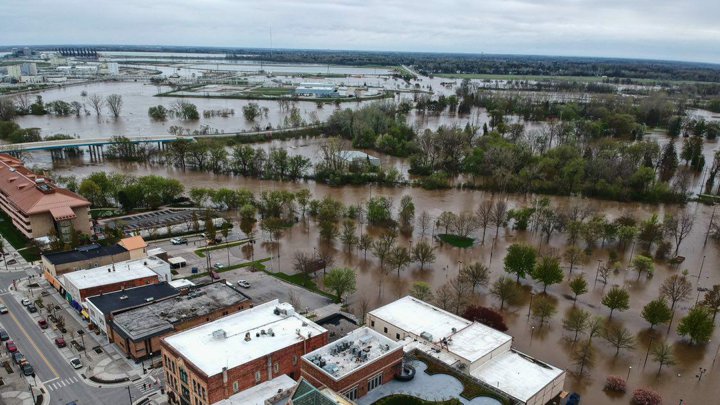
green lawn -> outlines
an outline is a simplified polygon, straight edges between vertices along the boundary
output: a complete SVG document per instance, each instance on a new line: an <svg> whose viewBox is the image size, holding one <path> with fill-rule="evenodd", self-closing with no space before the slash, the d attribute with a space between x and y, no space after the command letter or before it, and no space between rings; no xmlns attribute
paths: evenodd
<svg viewBox="0 0 720 405"><path fill-rule="evenodd" d="M194 251L194 253L200 257L205 257L205 252L210 251L219 250L241 245L246 243L250 240L248 239L241 240L224 244L210 246L206 248L201 248Z"/></svg>
<svg viewBox="0 0 720 405"><path fill-rule="evenodd" d="M310 276L306 275L308 274L301 273L290 275L286 274L282 272L271 272L263 269L264 272L270 275L287 282L293 284L297 285L301 287L319 294L329 298L336 302L337 302L337 298L332 294L326 292L320 289Z"/></svg>
<svg viewBox="0 0 720 405"><path fill-rule="evenodd" d="M38 248L29 244L29 240L18 230L14 227L10 218L4 212L0 211L0 234L6 239L8 243L14 247L23 258L28 261L34 261L39 260L40 256Z"/></svg>
<svg viewBox="0 0 720 405"><path fill-rule="evenodd" d="M238 269L240 268L253 266L264 271L265 267L263 263L272 260L269 257L253 261L238 264L221 268L222 269L213 269L217 274L222 273ZM206 276L209 274L204 271L199 273L190 275L190 276L184 278L190 279L194 279Z"/></svg>
<svg viewBox="0 0 720 405"><path fill-rule="evenodd" d="M457 235L447 234L439 234L438 237L441 241L449 244L456 247L463 248L468 248L474 245L474 238L465 237Z"/></svg>
<svg viewBox="0 0 720 405"><path fill-rule="evenodd" d="M407 395L395 395L383 398L374 403L374 405L459 405L462 403L456 399L452 399L445 401L430 401L424 400L414 397Z"/></svg>

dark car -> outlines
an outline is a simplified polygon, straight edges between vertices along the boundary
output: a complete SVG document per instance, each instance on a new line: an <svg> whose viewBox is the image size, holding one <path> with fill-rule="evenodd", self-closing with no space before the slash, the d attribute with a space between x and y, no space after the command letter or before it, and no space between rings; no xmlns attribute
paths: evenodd
<svg viewBox="0 0 720 405"><path fill-rule="evenodd" d="M49 326L46 320L45 319L41 319L37 321L38 324L41 329L47 329Z"/></svg>
<svg viewBox="0 0 720 405"><path fill-rule="evenodd" d="M7 352L14 353L18 351L18 350L16 346L12 340L8 340L5 344L6 348L9 351Z"/></svg>
<svg viewBox="0 0 720 405"><path fill-rule="evenodd" d="M12 356L14 362L19 365L20 364L26 361L26 359L24 355L20 352L14 352Z"/></svg>
<svg viewBox="0 0 720 405"><path fill-rule="evenodd" d="M580 404L580 395L576 393L572 393L569 397L567 403L566 401L566 405L576 405Z"/></svg>
<svg viewBox="0 0 720 405"><path fill-rule="evenodd" d="M34 374L34 368L28 363L24 363L22 366L22 370L24 375L27 376L33 376Z"/></svg>
<svg viewBox="0 0 720 405"><path fill-rule="evenodd" d="M34 303L33 305L32 303L26 307L29 312L31 313L35 313L37 312L37 308Z"/></svg>
<svg viewBox="0 0 720 405"><path fill-rule="evenodd" d="M0 330L0 341L5 341L9 340L9 336L7 332L5 330L1 329Z"/></svg>
<svg viewBox="0 0 720 405"><path fill-rule="evenodd" d="M64 339L65 338L59 337L54 339L54 341L57 347L60 348L66 347L66 343Z"/></svg>

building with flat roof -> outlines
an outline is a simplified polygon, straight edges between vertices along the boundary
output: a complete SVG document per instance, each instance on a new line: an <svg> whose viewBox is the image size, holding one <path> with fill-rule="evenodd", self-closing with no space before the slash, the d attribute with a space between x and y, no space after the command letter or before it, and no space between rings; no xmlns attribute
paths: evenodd
<svg viewBox="0 0 720 405"><path fill-rule="evenodd" d="M374 166L380 166L380 159L365 152L353 150L345 150L340 152L340 158L351 164L357 165L361 165L366 164Z"/></svg>
<svg viewBox="0 0 720 405"><path fill-rule="evenodd" d="M110 322L112 314L114 313L149 304L153 302L176 296L181 293L169 283L163 282L162 283L154 284L131 288L120 291L88 297L85 302L89 316L89 320L104 334L111 336Z"/></svg>
<svg viewBox="0 0 720 405"><path fill-rule="evenodd" d="M45 237L54 234L64 241L71 241L72 232L78 232L89 235L92 233L91 220L89 213L90 202L81 196L66 189L57 186L48 179L42 176L38 176L24 166L22 161L5 154L0 154L0 207L11 219L13 225L24 235L29 239Z"/></svg>
<svg viewBox="0 0 720 405"><path fill-rule="evenodd" d="M417 350L436 360L461 371L472 377L477 381L521 403L536 405L544 404L556 397L563 390L565 371L512 349L512 337L480 323L472 322L410 296L407 296L367 313L366 323L374 330L390 338L403 343L406 352Z"/></svg>
<svg viewBox="0 0 720 405"><path fill-rule="evenodd" d="M302 83L295 88L294 93L297 96L308 97L327 98L338 97L339 94L337 86L331 83Z"/></svg>
<svg viewBox="0 0 720 405"><path fill-rule="evenodd" d="M403 345L367 327L363 327L347 334L346 336L332 343L322 347L302 357L301 376L317 387L328 387L351 400L356 400L381 385L391 381L401 372L403 358Z"/></svg>
<svg viewBox="0 0 720 405"><path fill-rule="evenodd" d="M135 359L139 359L160 351L160 339L172 333L188 329L252 307L253 303L246 295L222 280L212 283L198 286L180 291L171 297L162 299L158 298L146 299L144 303L134 308L112 312L109 321L109 340L113 342L127 355Z"/></svg>
<svg viewBox="0 0 720 405"><path fill-rule="evenodd" d="M294 379L300 378L300 357L327 344L327 331L303 316L296 313L290 304L275 300L163 338L160 342L169 397L173 403L200 405L209 405L228 398L234 394L286 374Z"/></svg>
<svg viewBox="0 0 720 405"><path fill-rule="evenodd" d="M125 261L98 267L66 273L61 276L61 284L68 302L80 304L84 302L87 297L98 295L150 284L154 284L164 281L169 281L170 268L169 264L156 257L150 257L142 259Z"/></svg>
<svg viewBox="0 0 720 405"><path fill-rule="evenodd" d="M259 405L274 404L276 400L285 399L290 395L290 391L295 388L297 384L295 380L286 375L281 375L273 379L254 386L215 403L212 405Z"/></svg>

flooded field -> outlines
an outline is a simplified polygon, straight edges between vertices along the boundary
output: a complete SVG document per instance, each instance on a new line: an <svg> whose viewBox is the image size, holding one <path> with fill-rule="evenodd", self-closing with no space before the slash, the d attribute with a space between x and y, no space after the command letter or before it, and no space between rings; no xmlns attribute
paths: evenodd
<svg viewBox="0 0 720 405"><path fill-rule="evenodd" d="M610 276L607 284L593 282L598 265L607 262L609 252L615 245L594 249L591 256L572 273L583 272L590 284L590 292L578 299L577 305L607 319L608 309L600 305L601 296L613 285L625 286L630 292L630 310L614 314L612 322L623 325L638 336L635 351L624 351L614 358L615 349L598 336L593 341L597 351L590 377L578 380L569 375L565 389L578 391L589 404L628 403L628 396L610 397L601 390L606 376L613 374L625 378L629 372L629 391L642 386L650 386L662 393L667 404L677 403L681 398L688 403L707 404L720 395L720 387L712 383L720 377L720 366L714 363L720 345L720 334L717 329L709 345L693 347L681 342L675 331L676 324L699 297L694 292L689 300L678 304L672 330L668 334L665 327L657 327L653 335L640 315L641 307L658 296L659 285L669 276L687 268L694 288L720 284L720 254L715 240L704 242L713 207L692 203L685 206L659 206L551 196L552 205L560 209L580 204L611 218L624 214L643 219L654 213L663 214L687 210L695 215L694 228L682 245L679 254L687 258L679 269L658 263L654 277L637 281L637 273L631 270L622 270ZM312 255L315 249L332 249L336 266L350 266L358 271L358 290L349 299L352 309L358 312L361 301L367 301L371 309L405 295L413 281L427 281L435 290L458 274L461 264L479 261L490 266L493 280L503 274L503 260L507 246L523 240L543 250L563 253L566 243L565 235L554 235L546 245L540 235L501 227L497 240L489 230L485 245L477 244L468 250L445 246L438 247L436 262L422 270L414 264L398 274L392 272L384 277L378 270L380 264L369 252L366 258L356 250L347 252L340 242L321 244L316 225L310 218L284 232L278 245L266 240L257 244L253 252L234 247L229 254L240 257L272 257L271 266L274 271L292 272L293 255L298 250ZM261 181L247 178L179 170L160 166L107 162L101 165L91 165L76 161L62 161L53 168L57 174L82 176L99 170L140 175L153 174L180 179L188 190L193 187L244 187L257 192L273 189L297 190L308 187L316 199L329 195L348 204L355 204L377 195L387 196L397 203L403 195L411 195L418 213L425 211L436 217L443 211L459 212L476 209L485 199L505 199L511 207L533 205L533 196L491 194L478 191L428 191L420 189L369 186L334 188L312 182L304 183ZM548 293L557 303L557 312L548 325L539 328L535 321L527 316L530 291L542 291L530 279L523 282L525 294L523 304L505 309L505 318L516 347L570 371L577 370L570 357L571 346L562 327L562 317L573 305L566 282L549 287ZM664 368L660 377L656 378L658 366L650 357L645 366L646 352L651 339L655 342L667 340L673 347L676 365ZM497 302L482 286L473 300L485 305L498 306ZM401 244L407 246L421 239L417 226L412 235L399 238ZM695 375L700 366L709 370L699 383ZM631 250L620 252L624 265L629 263ZM366 226L363 231L377 236L382 230Z"/></svg>

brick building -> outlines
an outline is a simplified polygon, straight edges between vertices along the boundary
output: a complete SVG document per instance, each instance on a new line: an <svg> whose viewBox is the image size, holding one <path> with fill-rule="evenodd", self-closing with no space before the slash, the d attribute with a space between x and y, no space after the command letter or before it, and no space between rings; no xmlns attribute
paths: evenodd
<svg viewBox="0 0 720 405"><path fill-rule="evenodd" d="M356 400L381 385L390 382L400 373L404 354L402 344L398 343L367 327L363 327L348 334L344 337L312 352L302 357L301 376L318 388L327 387L351 400Z"/></svg>
<svg viewBox="0 0 720 405"><path fill-rule="evenodd" d="M77 231L88 235L92 234L91 219L89 212L90 202L81 196L66 189L59 187L46 178L35 174L24 166L22 161L5 154L0 154L0 207L10 218L14 226L29 239L45 237L53 233L64 241L69 242L73 231Z"/></svg>
<svg viewBox="0 0 720 405"><path fill-rule="evenodd" d="M160 339L174 332L186 330L194 327L252 307L252 301L240 291L229 285L223 279L212 283L183 290L177 295L159 300L151 299L134 308L112 312L107 323L109 341L114 342L127 356L137 360L160 352Z"/></svg>
<svg viewBox="0 0 720 405"><path fill-rule="evenodd" d="M160 343L168 393L172 403L186 405L210 405L230 397L239 392L274 379L279 376L286 375L296 380L300 377L300 357L327 344L329 335L325 329L295 312L291 305L274 300L161 339Z"/></svg>

